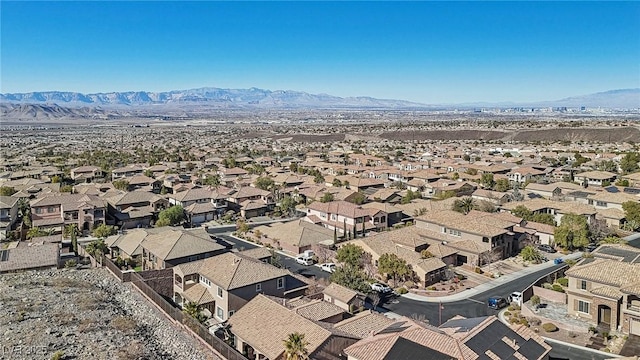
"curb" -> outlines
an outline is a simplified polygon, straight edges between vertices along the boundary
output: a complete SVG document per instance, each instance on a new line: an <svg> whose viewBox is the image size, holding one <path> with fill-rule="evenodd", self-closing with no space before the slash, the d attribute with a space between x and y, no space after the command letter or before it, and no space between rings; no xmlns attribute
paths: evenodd
<svg viewBox="0 0 640 360"><path fill-rule="evenodd" d="M550 338L537 334L547 342L575 348L579 349L584 351L591 352L611 358L622 358L622 356L615 354L593 349L578 345ZM509 327L511 325L505 320L504 313L509 309L504 308L497 315L500 321Z"/></svg>

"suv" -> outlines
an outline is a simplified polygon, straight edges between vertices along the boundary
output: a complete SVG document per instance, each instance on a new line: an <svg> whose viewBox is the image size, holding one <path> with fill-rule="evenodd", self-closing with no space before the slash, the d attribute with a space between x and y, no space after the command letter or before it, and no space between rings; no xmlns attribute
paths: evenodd
<svg viewBox="0 0 640 360"><path fill-rule="evenodd" d="M333 263L325 263L320 265L322 271L329 272L327 273L332 273L336 271L336 265Z"/></svg>
<svg viewBox="0 0 640 360"><path fill-rule="evenodd" d="M313 265L313 260L311 257L299 256L295 258L296 262L296 263L307 266Z"/></svg>
<svg viewBox="0 0 640 360"><path fill-rule="evenodd" d="M490 297L487 301L487 305L488 307L493 309L498 310L508 305L507 301L503 297L493 296L495 297Z"/></svg>
<svg viewBox="0 0 640 360"><path fill-rule="evenodd" d="M371 285L371 289L377 292L382 293L387 293L392 292L392 289L388 286L384 284L378 283L372 283Z"/></svg>
<svg viewBox="0 0 640 360"><path fill-rule="evenodd" d="M538 248L540 250L549 253L555 253L557 252L554 248L549 245L543 244L544 245L539 245Z"/></svg>
<svg viewBox="0 0 640 360"><path fill-rule="evenodd" d="M523 296L521 292L512 292L508 297L508 302L511 303L515 303L519 306L522 306L522 302Z"/></svg>

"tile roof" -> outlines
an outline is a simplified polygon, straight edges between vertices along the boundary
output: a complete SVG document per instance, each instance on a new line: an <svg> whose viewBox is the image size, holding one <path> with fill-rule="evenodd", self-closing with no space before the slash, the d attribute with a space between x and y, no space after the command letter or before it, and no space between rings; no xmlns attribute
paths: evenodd
<svg viewBox="0 0 640 360"><path fill-rule="evenodd" d="M592 179L605 180L613 178L615 178L617 175L613 173L605 171L586 171L588 172L584 172L576 174L575 173L575 177L583 177Z"/></svg>
<svg viewBox="0 0 640 360"><path fill-rule="evenodd" d="M355 298L358 294L358 292L335 283L332 283L323 289L323 294L329 296L345 303L348 303Z"/></svg>
<svg viewBox="0 0 640 360"><path fill-rule="evenodd" d="M201 228L187 230L178 228L168 228L164 231L148 235L142 242L141 246L149 251L162 260L170 260L210 252L220 251L226 248L212 240L207 232Z"/></svg>
<svg viewBox="0 0 640 360"><path fill-rule="evenodd" d="M290 245L303 246L314 245L327 240L333 240L334 231L307 221L301 219L282 223L275 223L267 225L262 225L255 228L254 231L259 231L264 234L269 238Z"/></svg>
<svg viewBox="0 0 640 360"><path fill-rule="evenodd" d="M476 234L481 236L492 237L507 233L508 231L502 225L507 223L495 219L490 222L495 223L490 225L486 220L488 219L472 215L466 215L450 210L444 210L442 211L429 211L425 214L416 218L417 221L423 221L470 233ZM493 225L498 222L499 226Z"/></svg>
<svg viewBox="0 0 640 360"><path fill-rule="evenodd" d="M592 294L612 299L620 299L623 295L623 294L619 288L614 287L605 285L605 286L594 288L593 287L590 291Z"/></svg>
<svg viewBox="0 0 640 360"><path fill-rule="evenodd" d="M299 305L299 306L293 309L294 312L310 320L321 321L344 313L343 309L331 303L318 299L319 300L314 300L306 304Z"/></svg>
<svg viewBox="0 0 640 360"><path fill-rule="evenodd" d="M371 336L387 327L396 321L385 316L367 309L366 311L361 312L350 318L341 321L335 324L334 327L342 331L361 339Z"/></svg>
<svg viewBox="0 0 640 360"><path fill-rule="evenodd" d="M210 292L208 288L199 283L190 287L181 294L188 301L193 302L199 304L205 304L216 300Z"/></svg>
<svg viewBox="0 0 640 360"><path fill-rule="evenodd" d="M308 343L307 350L311 354L332 336L331 332L308 319L294 312L290 311L285 307L263 295L258 295L237 311L228 321L231 327L233 334L245 341L259 352L270 359L275 359L281 356L285 350L283 343L290 333L297 332L304 334Z"/></svg>
<svg viewBox="0 0 640 360"><path fill-rule="evenodd" d="M0 273L14 271L45 267L58 267L59 253L60 253L59 244L55 243L45 243L40 245L22 246L10 249L0 250L5 254L0 254Z"/></svg>

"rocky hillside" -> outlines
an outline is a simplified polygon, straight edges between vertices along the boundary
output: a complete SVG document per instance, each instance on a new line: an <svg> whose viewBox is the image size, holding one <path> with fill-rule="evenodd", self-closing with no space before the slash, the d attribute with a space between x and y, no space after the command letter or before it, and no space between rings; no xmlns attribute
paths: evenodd
<svg viewBox="0 0 640 360"><path fill-rule="evenodd" d="M11 359L48 359L59 350L65 353L65 359L219 359L199 343L176 327L136 291L116 280L106 269L72 270L61 270L0 275L0 334L2 338L3 354Z"/></svg>

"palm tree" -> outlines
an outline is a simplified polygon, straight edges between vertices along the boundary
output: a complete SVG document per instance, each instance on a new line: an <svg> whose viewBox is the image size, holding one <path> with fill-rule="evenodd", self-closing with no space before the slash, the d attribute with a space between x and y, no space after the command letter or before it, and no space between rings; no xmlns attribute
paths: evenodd
<svg viewBox="0 0 640 360"><path fill-rule="evenodd" d="M309 342L305 340L305 335L297 332L289 334L287 339L283 340L285 348L285 355L287 360L304 360L308 359L308 352L307 347L309 344Z"/></svg>
<svg viewBox="0 0 640 360"><path fill-rule="evenodd" d="M207 320L207 316L202 313L202 307L199 303L188 301L183 307L183 312L188 315L197 320L198 322L203 323Z"/></svg>
<svg viewBox="0 0 640 360"><path fill-rule="evenodd" d="M98 258L107 251L107 246L102 238L91 242L85 247L85 251L89 254L93 256L94 258Z"/></svg>
<svg viewBox="0 0 640 360"><path fill-rule="evenodd" d="M35 237L44 236L46 236L48 233L38 227L33 227L29 229L26 235L27 240L28 239L31 239Z"/></svg>
<svg viewBox="0 0 640 360"><path fill-rule="evenodd" d="M520 254L525 261L530 261L535 263L539 263L542 259L542 256L538 250L534 247L530 245L529 245L522 249Z"/></svg>
<svg viewBox="0 0 640 360"><path fill-rule="evenodd" d="M473 198L469 197L464 197L455 201L453 206L453 210L460 212L464 214L468 214L474 208L475 204Z"/></svg>

